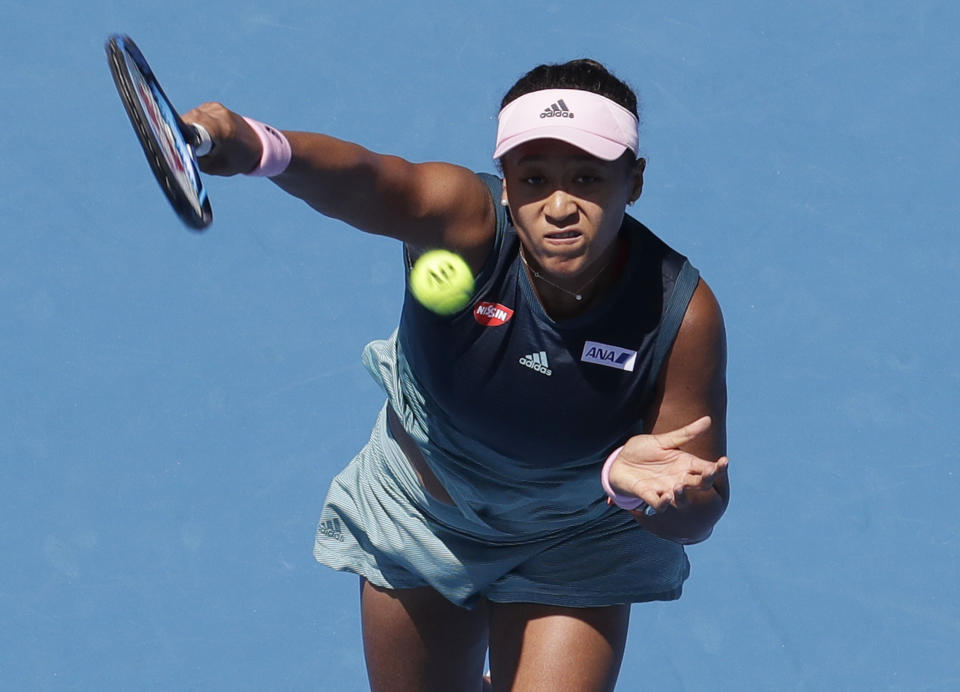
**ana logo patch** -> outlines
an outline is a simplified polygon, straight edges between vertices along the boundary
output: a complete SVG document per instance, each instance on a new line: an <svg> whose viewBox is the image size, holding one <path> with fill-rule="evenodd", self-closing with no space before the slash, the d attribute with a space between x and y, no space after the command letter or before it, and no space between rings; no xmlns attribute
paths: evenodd
<svg viewBox="0 0 960 692"><path fill-rule="evenodd" d="M476 321L483 326L492 327L503 325L512 318L514 311L511 309L498 303L484 302L480 302L475 306L473 314Z"/></svg>
<svg viewBox="0 0 960 692"><path fill-rule="evenodd" d="M637 355L636 351L592 341L585 341L581 361L605 366L626 371L634 371Z"/></svg>

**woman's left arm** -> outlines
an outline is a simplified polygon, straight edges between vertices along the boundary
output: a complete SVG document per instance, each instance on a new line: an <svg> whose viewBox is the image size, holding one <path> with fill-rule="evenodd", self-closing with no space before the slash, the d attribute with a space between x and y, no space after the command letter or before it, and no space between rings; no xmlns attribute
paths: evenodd
<svg viewBox="0 0 960 692"><path fill-rule="evenodd" d="M638 522L656 535L685 544L697 543L709 537L715 524L725 511L729 498L726 450L726 342L722 315L715 297L705 282L701 281L695 291L659 379L657 393L647 417L647 433L629 439L610 470L610 483L617 492L641 498L658 513L648 517L642 510L633 512Z"/></svg>

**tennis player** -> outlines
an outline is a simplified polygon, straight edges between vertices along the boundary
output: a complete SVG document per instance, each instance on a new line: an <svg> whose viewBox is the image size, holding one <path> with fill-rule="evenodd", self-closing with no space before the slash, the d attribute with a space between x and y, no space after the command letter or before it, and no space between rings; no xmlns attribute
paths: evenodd
<svg viewBox="0 0 960 692"><path fill-rule="evenodd" d="M689 261L624 212L641 195L645 160L639 157L637 99L629 87L593 60L539 66L518 80L503 99L494 154L503 177L476 173L448 163L415 164L324 135L278 130L208 103L184 117L207 128L217 145L200 163L206 173L263 175L325 215L403 242L406 267L427 248L447 248L464 256L477 278L474 300L460 312L444 318L427 310L407 293L397 332L366 347L362 361L386 394L368 443L331 484L319 522L314 553L321 563L359 575L364 649L371 688L376 691L535 690L582 692L614 689L623 654L631 603L677 599L690 568L683 546L705 540L727 506L725 339L721 313L713 294ZM491 678L481 682L488 649Z"/></svg>

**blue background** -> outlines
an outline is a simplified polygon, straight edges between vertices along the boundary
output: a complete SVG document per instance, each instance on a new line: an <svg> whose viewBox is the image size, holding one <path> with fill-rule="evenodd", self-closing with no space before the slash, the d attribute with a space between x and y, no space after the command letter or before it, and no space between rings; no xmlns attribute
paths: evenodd
<svg viewBox="0 0 960 692"><path fill-rule="evenodd" d="M680 602L636 606L619 689L946 690L960 686L960 529L957 407L960 135L960 4L944 1L631 2L341 3L282 0L143 3L0 0L0 146L0 560L0 688L45 690L199 689L365 690L355 578L316 567L310 552L315 521L329 480L365 440L382 396L358 363L363 343L393 330L403 293L399 246L323 218L263 180L207 178L216 220L205 236L186 232L156 189L113 88L102 50L107 33L133 35L178 107L213 99L282 128L319 130L414 160L444 159L489 172L498 99L517 77L535 64L589 55L605 62L639 90L643 104L642 148L649 161L645 193L633 212L697 264L723 303L728 330L733 503L711 540L690 550L694 571Z"/></svg>

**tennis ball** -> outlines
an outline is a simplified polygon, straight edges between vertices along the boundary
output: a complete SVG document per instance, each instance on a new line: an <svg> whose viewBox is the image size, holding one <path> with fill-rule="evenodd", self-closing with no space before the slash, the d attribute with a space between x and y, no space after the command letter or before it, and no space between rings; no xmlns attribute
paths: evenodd
<svg viewBox="0 0 960 692"><path fill-rule="evenodd" d="M416 260L409 277L409 286L414 297L426 308L440 315L452 315L467 305L472 296L474 288L474 278L469 267L462 257L448 250L438 249L426 252Z"/></svg>

